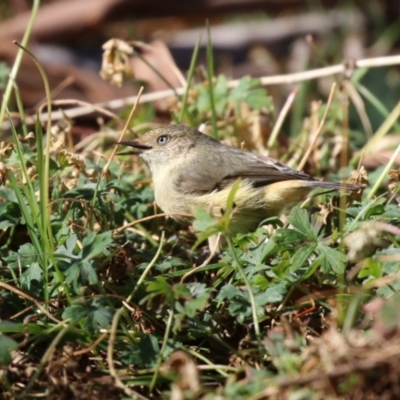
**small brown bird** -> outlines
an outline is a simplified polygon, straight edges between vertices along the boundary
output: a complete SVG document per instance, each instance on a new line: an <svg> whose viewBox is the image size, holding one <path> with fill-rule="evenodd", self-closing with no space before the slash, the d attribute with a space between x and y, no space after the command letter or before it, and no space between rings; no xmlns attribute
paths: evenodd
<svg viewBox="0 0 400 400"><path fill-rule="evenodd" d="M118 142L133 147L150 168L154 185L156 203L165 213L186 213L193 214L194 207L199 206L210 211L216 219L224 213L233 183L240 178L240 184L234 198L235 208L230 221L228 234L232 236L240 232L248 232L254 230L262 220L277 215L285 208L299 201L304 194L315 188L323 188L341 190L359 190L361 186L355 185L320 181L302 172L297 171L282 163L271 158L225 145L191 127L183 125L171 125L152 130L133 141ZM210 240L212 251L218 244Z"/></svg>

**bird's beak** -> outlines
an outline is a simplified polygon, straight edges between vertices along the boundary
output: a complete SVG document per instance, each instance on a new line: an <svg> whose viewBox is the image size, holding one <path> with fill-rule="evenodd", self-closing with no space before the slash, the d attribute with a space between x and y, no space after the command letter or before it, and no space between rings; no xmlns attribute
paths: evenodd
<svg viewBox="0 0 400 400"><path fill-rule="evenodd" d="M135 150L133 151L126 152L122 153L118 153L118 155L130 155L132 154L137 155L142 153L146 150L152 149L151 148L151 146L148 146L143 144L136 140L134 141L127 141L117 142L114 144L129 146L135 148Z"/></svg>

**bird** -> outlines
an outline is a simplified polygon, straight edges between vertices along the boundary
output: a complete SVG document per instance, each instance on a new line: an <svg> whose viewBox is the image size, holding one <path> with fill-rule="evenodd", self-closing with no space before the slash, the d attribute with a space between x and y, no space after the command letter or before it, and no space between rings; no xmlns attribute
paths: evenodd
<svg viewBox="0 0 400 400"><path fill-rule="evenodd" d="M192 127L180 124L163 126L149 131L135 140L118 142L118 144L134 148L133 154L139 155L149 167L152 177L156 203L164 212L172 215L175 219L193 221L192 217L182 215L193 215L195 208L200 207L209 211L214 218L220 218L226 210L229 196L234 183L240 180L234 198L234 208L225 234L230 237L239 233L246 233L255 230L261 222L267 218L279 215L285 208L293 205L312 189L321 188L336 190L359 191L360 185L321 181L303 172L294 169L272 158L226 145ZM215 237L208 241L213 250L221 250L221 244Z"/></svg>

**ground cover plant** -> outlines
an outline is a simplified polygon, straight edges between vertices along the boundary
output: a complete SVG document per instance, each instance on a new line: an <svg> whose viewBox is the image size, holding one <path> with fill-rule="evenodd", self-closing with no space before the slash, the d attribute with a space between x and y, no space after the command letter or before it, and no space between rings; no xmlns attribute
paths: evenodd
<svg viewBox="0 0 400 400"><path fill-rule="evenodd" d="M103 124L102 131L75 147L70 139L72 122L67 116L55 123L41 122L42 110L38 110L36 126L27 126L17 87L9 83L21 121L17 125L3 101L4 121L9 122L11 135L0 143L0 292L1 296L0 373L2 398L171 399L260 399L398 398L400 351L399 319L400 212L398 197L400 175L395 165L400 145L394 146L391 159L379 168L364 168L367 159L379 146L379 141L398 131L399 104L390 109L362 83L369 69L357 69L333 77L329 97L294 106L308 108L297 135L283 142L280 133L296 92L290 93L286 108L276 113L271 93L255 78L245 76L232 86L227 76L214 74L212 40L208 34L207 65L196 71L198 46L194 50L185 90L171 101L164 121L157 119L154 104L138 104ZM204 127L205 132L226 143L273 156L316 177L359 184L364 187L354 194L313 192L303 203L261 223L255 232L239 234L229 242L221 255L210 257L206 240L210 235L228 230L230 216L234 211L234 188L223 217L215 221L206 210L197 210L193 226L181 225L156 209L148 171L134 156L115 154L114 141L144 133L148 126L168 121ZM126 59L136 53L133 44L116 41L106 51L102 75L117 84L126 78ZM362 123L351 122L369 119L363 107L354 107L354 93L361 93L381 116L381 124L369 138ZM48 91L47 112L51 110L51 96L43 73L43 84ZM259 134L265 126L271 127L267 135Z"/></svg>

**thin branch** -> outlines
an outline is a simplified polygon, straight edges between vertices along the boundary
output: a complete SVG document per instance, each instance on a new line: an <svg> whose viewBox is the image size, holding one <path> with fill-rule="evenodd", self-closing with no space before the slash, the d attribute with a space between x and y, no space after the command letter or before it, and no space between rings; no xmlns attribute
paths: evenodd
<svg viewBox="0 0 400 400"><path fill-rule="evenodd" d="M108 331L103 333L95 340L95 341L88 346L77 351L73 352L73 356L76 357L92 351L96 346L100 343L108 336L109 332Z"/></svg>
<svg viewBox="0 0 400 400"><path fill-rule="evenodd" d="M260 78L261 84L264 86L284 84L291 84L332 75L346 73L349 77L357 68L372 68L396 65L400 65L400 55L379 57L357 60L350 67L348 62L328 67L289 74L270 76ZM171 89L142 95L139 102L141 104L156 101L175 96L177 94L182 95L187 88L181 87L171 91ZM97 104L98 107L105 107L111 109L120 109L124 107L130 106L137 101L137 96L131 96L126 98L113 100ZM69 118L75 118L93 113L93 107L77 107L65 111ZM58 120L64 118L63 114L60 111L51 113L52 120ZM227 83L230 89L238 86L240 80L233 80ZM27 117L25 121L28 124L35 124L35 117ZM9 122L5 121L2 126L3 129L9 129ZM40 116L43 122L49 116L45 113Z"/></svg>
<svg viewBox="0 0 400 400"><path fill-rule="evenodd" d="M294 101L298 92L297 88L292 91L291 92L286 100L286 101L279 114L276 122L269 138L267 146L268 151L275 145L278 135L285 119L290 109L290 108Z"/></svg>
<svg viewBox="0 0 400 400"><path fill-rule="evenodd" d="M124 311L124 308L120 308L115 314L113 318L112 325L110 331L110 336L108 345L107 350L107 360L110 374L114 381L115 386L123 390L126 395L132 399L144 400L148 400L147 398L138 393L139 392L134 391L124 384L118 375L117 371L114 365L113 354L117 331L119 319Z"/></svg>
<svg viewBox="0 0 400 400"><path fill-rule="evenodd" d="M195 267L194 268L183 275L179 283L183 283L186 278L191 275L198 272L206 267L211 261L216 254L220 243L221 237L221 232L219 232L217 236L217 239L214 247L212 249L210 245L210 253L206 260L200 265Z"/></svg>
<svg viewBox="0 0 400 400"><path fill-rule="evenodd" d="M163 230L162 232L159 245L159 246L156 253L151 261L147 266L141 275L135 286L128 297L127 297L125 301L128 305L136 293L142 283L151 269L157 261L161 253L162 248L164 243L165 236L165 232Z"/></svg>
<svg viewBox="0 0 400 400"><path fill-rule="evenodd" d="M324 380L328 378L335 378L343 376L348 376L353 373L368 370L394 362L397 357L399 357L400 351L399 345L389 347L390 353L387 351L375 355L369 359L355 360L350 363L341 365L336 365L334 370L325 372L325 371L308 374L304 374L297 376L290 376L267 382L265 382L266 389L251 398L253 400L264 400L277 394L279 390L293 386L301 386L320 380Z"/></svg>
<svg viewBox="0 0 400 400"><path fill-rule="evenodd" d="M40 302L30 295L21 290L10 285L4 282L0 282L0 287L4 289L14 293L22 298L23 298L35 304L40 310L40 311L53 321L58 324L62 324L63 322L57 319L50 314L40 303Z"/></svg>
<svg viewBox="0 0 400 400"><path fill-rule="evenodd" d="M114 235L118 234L124 230L129 228L139 223L149 220L161 217L168 216L181 216L189 218L193 218L193 215L186 213L174 212L176 213L161 213L145 217L142 218L134 221L114 230L112 235Z"/></svg>
<svg viewBox="0 0 400 400"><path fill-rule="evenodd" d="M131 110L128 118L118 140L119 143L123 138L127 130L135 112L138 104L142 95L144 89L143 85L139 91L137 96L137 100L134 104ZM118 145L116 144L109 158L109 159L103 169L102 174L103 176L107 175L109 167L109 166L117 151L118 147Z"/></svg>
<svg viewBox="0 0 400 400"><path fill-rule="evenodd" d="M332 101L336 86L336 83L334 82L331 87L331 88L327 104L325 110L324 114L311 142L307 150L299 164L297 169L300 171L303 169L310 155L313 150L319 136L321 132L327 116Z"/></svg>

